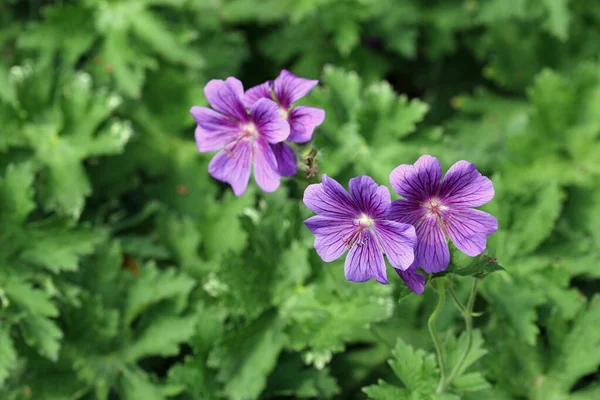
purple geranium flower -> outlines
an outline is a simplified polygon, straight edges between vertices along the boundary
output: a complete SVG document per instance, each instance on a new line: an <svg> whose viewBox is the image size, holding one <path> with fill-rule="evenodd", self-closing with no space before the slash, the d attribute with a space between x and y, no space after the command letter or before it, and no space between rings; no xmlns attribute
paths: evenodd
<svg viewBox="0 0 600 400"><path fill-rule="evenodd" d="M290 130L289 124L279 115L278 106L274 101L267 99L260 99L251 106L248 113L242 99L244 92L243 85L238 79L230 77L225 80L210 80L203 89L209 104L215 109L193 106L190 111L197 123L195 134L198 150L203 153L222 149L209 163L209 172L215 179L230 183L236 196L243 195L247 187L252 166L254 166L254 177L259 187L266 192L272 192L280 186L280 174L276 156L270 145L281 142L289 136Z"/></svg>
<svg viewBox="0 0 600 400"><path fill-rule="evenodd" d="M421 274L417 273L416 270L418 267L416 257L415 261L408 269L404 270L396 269L396 271L401 278L404 282L414 293L419 294L423 293L425 286L425 277Z"/></svg>
<svg viewBox="0 0 600 400"><path fill-rule="evenodd" d="M291 142L300 143L308 142L312 137L315 128L324 122L325 114L324 110L315 107L299 106L292 107L292 104L309 93L318 83L318 81L298 77L284 69L276 79L251 88L244 94L243 101L248 108L261 99L274 99L279 105L279 114L287 120L290 126L290 134L287 140ZM279 171L282 176L292 176L296 174L296 157L292 148L284 142L271 145L278 160Z"/></svg>
<svg viewBox="0 0 600 400"><path fill-rule="evenodd" d="M414 259L413 249L416 242L414 226L386 219L392 202L389 191L386 186L379 186L369 176L361 176L351 179L349 183L350 196L338 182L323 174L322 183L309 185L304 194L304 204L318 215L305 220L306 225L315 235L314 246L320 257L326 262L334 261L342 255L346 250L350 250L345 262L345 275L347 280L357 282L367 281L372 278L384 284L388 283L383 253L395 268L405 270L411 265Z"/></svg>
<svg viewBox="0 0 600 400"><path fill-rule="evenodd" d="M480 255L486 249L486 237L497 231L498 225L496 218L484 212L471 208L483 205L494 197L494 189L491 180L481 175L477 170L475 165L465 161L459 161L453 165L442 180L442 169L438 159L425 154L413 165L404 164L395 168L390 175L390 182L395 191L405 199L392 202L390 218L415 226L418 239L415 255L416 259L415 266L421 266L428 274L446 270L450 260L450 256L446 236L448 236L460 251L470 256Z"/></svg>

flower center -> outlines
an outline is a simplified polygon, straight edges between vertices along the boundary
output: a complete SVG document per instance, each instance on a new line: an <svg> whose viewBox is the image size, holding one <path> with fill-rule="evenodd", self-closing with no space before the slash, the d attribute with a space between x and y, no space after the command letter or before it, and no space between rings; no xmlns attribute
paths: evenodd
<svg viewBox="0 0 600 400"><path fill-rule="evenodd" d="M359 220L358 218L358 224L361 230L362 229L363 229L371 227L373 223L373 220L364 214L363 214Z"/></svg>
<svg viewBox="0 0 600 400"><path fill-rule="evenodd" d="M448 210L448 206L445 206L440 200L436 198L433 198L423 204L427 211L426 216L430 216L441 217L441 213L446 210Z"/></svg>
<svg viewBox="0 0 600 400"><path fill-rule="evenodd" d="M280 107L278 111L279 111L279 114L282 118L287 119L289 114L289 111L286 109L282 107Z"/></svg>
<svg viewBox="0 0 600 400"><path fill-rule="evenodd" d="M241 126L243 133L243 137L246 137L257 138L259 134L254 123L250 122L251 123L246 123L241 125Z"/></svg>
<svg viewBox="0 0 600 400"><path fill-rule="evenodd" d="M350 237L346 238L342 238L342 240L347 247L350 248L355 244L361 246L367 243L368 237L362 232L365 230L369 230L373 225L373 220L363 213L359 219L355 220L356 228Z"/></svg>

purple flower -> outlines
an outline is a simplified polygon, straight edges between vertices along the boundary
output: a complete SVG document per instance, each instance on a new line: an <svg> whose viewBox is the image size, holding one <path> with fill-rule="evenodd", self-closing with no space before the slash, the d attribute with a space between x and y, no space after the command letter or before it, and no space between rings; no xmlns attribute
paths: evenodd
<svg viewBox="0 0 600 400"><path fill-rule="evenodd" d="M315 234L314 246L320 257L326 262L334 261L349 249L349 253L345 261L345 275L347 280L357 282L367 281L372 278L384 284L388 283L383 253L395 268L406 270L414 260L413 248L416 242L415 228L410 225L386 219L391 203L389 190L384 186L378 186L369 176L361 176L351 179L349 183L350 196L338 182L323 174L322 183L309 185L304 194L304 202L307 207L319 215L311 217L305 221L306 226Z"/></svg>
<svg viewBox="0 0 600 400"><path fill-rule="evenodd" d="M302 143L310 141L315 128L324 122L325 114L324 110L315 107L299 106L292 107L292 104L309 93L318 83L318 81L298 77L284 69L274 81L269 81L249 89L244 95L243 100L248 109L260 99L273 99L278 102L280 115L287 120L290 126L290 134L287 140L291 142ZM279 171L282 176L291 176L296 174L296 157L294 151L287 143L281 142L271 146L276 155L279 167Z"/></svg>
<svg viewBox="0 0 600 400"><path fill-rule="evenodd" d="M195 134L198 150L202 152L210 152L222 149L209 163L209 172L215 179L229 183L232 187L235 195L239 196L243 194L247 187L252 166L254 166L254 177L259 187L266 192L271 192L277 189L280 183L280 174L276 155L270 145L282 142L289 136L290 131L289 124L279 115L278 106L274 101L267 99L260 99L251 106L248 113L242 99L244 92L242 83L231 76L225 80L210 80L203 89L209 104L215 109L193 106L190 111L197 124Z"/></svg>
<svg viewBox="0 0 600 400"><path fill-rule="evenodd" d="M425 154L413 165L404 164L395 168L390 175L390 182L395 191L405 199L392 202L390 218L405 223L413 225L416 229L418 241L415 251L416 266L421 266L428 274L446 270L450 260L449 249L446 239L447 235L460 251L470 256L480 255L486 249L486 237L497 231L498 225L496 218L484 212L471 208L483 205L493 199L494 191L492 182L478 172L475 165L465 161L459 161L453 165L442 180L442 169L438 159Z"/></svg>
<svg viewBox="0 0 600 400"><path fill-rule="evenodd" d="M404 282L414 293L419 294L423 293L425 286L425 277L421 274L417 273L416 270L418 267L415 258L415 261L408 269L404 270L396 269L396 271L401 278Z"/></svg>

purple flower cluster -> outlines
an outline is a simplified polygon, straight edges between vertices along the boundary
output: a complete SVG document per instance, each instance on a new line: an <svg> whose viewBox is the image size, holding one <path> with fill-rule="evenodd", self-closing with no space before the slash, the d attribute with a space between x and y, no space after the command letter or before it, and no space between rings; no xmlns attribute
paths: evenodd
<svg viewBox="0 0 600 400"><path fill-rule="evenodd" d="M292 106L296 101L306 95L317 85L318 81L300 78L284 70L275 80L266 82L245 92L242 83L234 77L230 77L225 80L210 80L204 88L205 95L212 108L193 106L190 111L197 124L195 134L198 150L202 152L219 151L209 164L209 173L216 179L230 184L236 196L241 196L246 190L252 168L257 185L265 192L273 192L280 186L280 176L291 176L296 174L296 156L293 150L285 141L301 143L311 140L314 129L324 121L325 113L322 109L303 106Z"/></svg>
<svg viewBox="0 0 600 400"><path fill-rule="evenodd" d="M448 237L460 251L470 256L480 255L485 249L487 237L497 231L498 221L492 216L474 208L489 202L494 196L493 184L488 178L481 175L473 164L463 161L455 163L442 179L442 169L438 159L425 154L412 165L404 164L397 167L390 174L391 187L404 199L392 201L387 187L379 185L369 176L360 176L349 180L349 193L336 181L326 175L322 175L322 183L308 186L304 194L304 204L317 214L304 222L315 235L314 247L325 263L336 260L349 250L345 263L345 276L349 281L360 282L374 279L383 284L388 284L384 255L412 292L423 293L426 278L417 271L420 266L427 274L446 270L450 261ZM252 168L257 185L265 192L275 191L280 186L280 177L296 175L297 169L295 152L287 142L303 143L311 140L315 128L324 122L325 110L304 106L294 106L295 102L306 95L317 85L318 81L301 78L283 70L277 78L244 91L243 84L232 76L224 80L212 80L203 88L211 108L194 106L190 111L196 122L195 138L199 152L219 151L209 163L209 172L215 179L229 183L237 197L246 191Z"/></svg>
<svg viewBox="0 0 600 400"><path fill-rule="evenodd" d="M329 262L338 258L349 249L345 264L345 277L350 281L361 282L371 279L387 284L384 254L410 289L416 293L423 293L426 277L416 272L419 266L429 274L447 269L450 259L447 236L460 251L470 256L480 255L485 249L487 237L495 232L499 226L495 217L474 208L490 201L494 195L494 189L491 181L479 173L474 165L465 161L459 161L451 167L443 179L441 165L436 158L425 154L413 165L403 164L394 169L390 175L390 184L404 199L391 202L389 191L385 186L378 186L370 177L362 176L349 180L349 195L338 182L323 174L322 183L308 186L304 194L304 204L318 215L305 220L305 224L315 235L314 247L324 261Z"/></svg>

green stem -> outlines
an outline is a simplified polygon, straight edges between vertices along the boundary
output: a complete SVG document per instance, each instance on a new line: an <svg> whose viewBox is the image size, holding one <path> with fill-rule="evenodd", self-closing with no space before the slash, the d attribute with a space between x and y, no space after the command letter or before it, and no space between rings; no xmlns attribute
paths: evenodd
<svg viewBox="0 0 600 400"><path fill-rule="evenodd" d="M465 321L467 338L467 345L459 360L452 370L447 380L447 385L451 384L452 380L458 375L471 350L473 340L473 336L472 315L474 303L476 297L478 280L477 278L473 278L473 282L467 305L466 309L463 307L458 307ZM454 290L450 288L452 297L456 297Z"/></svg>
<svg viewBox="0 0 600 400"><path fill-rule="evenodd" d="M444 355L440 340L435 328L435 323L444 306L445 300L445 282L443 278L441 279L437 279L438 302L436 307L428 320L428 326L429 332L435 347L440 373L440 379L437 388L437 393L441 393L445 385L445 366Z"/></svg>
<svg viewBox="0 0 600 400"><path fill-rule="evenodd" d="M463 315L467 314L467 310L460 301L457 296L455 290L454 292L453 284L451 284L447 287L453 302L458 309L461 313Z"/></svg>

